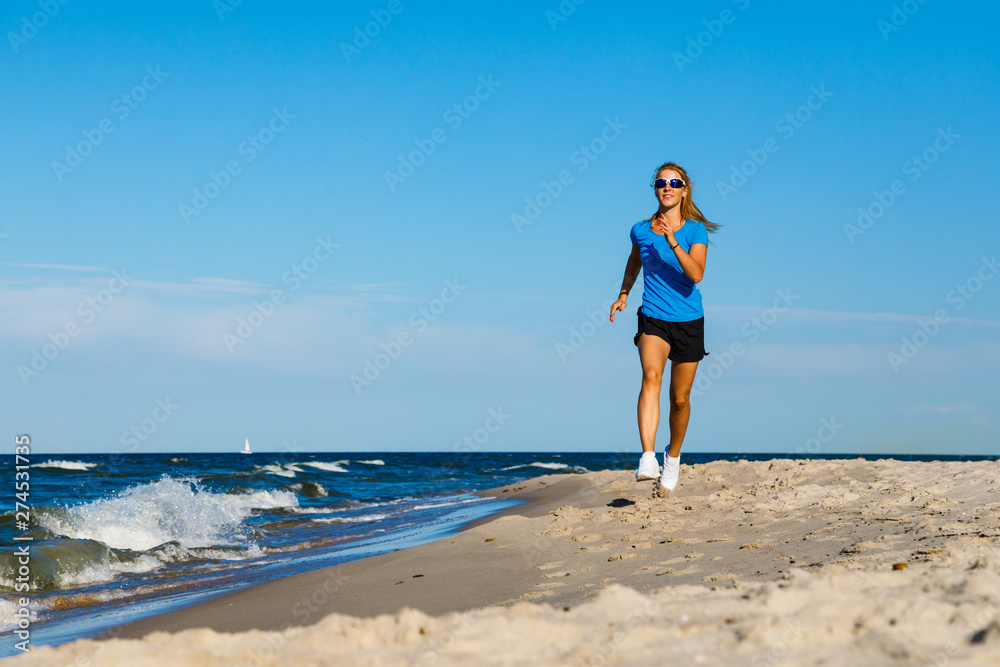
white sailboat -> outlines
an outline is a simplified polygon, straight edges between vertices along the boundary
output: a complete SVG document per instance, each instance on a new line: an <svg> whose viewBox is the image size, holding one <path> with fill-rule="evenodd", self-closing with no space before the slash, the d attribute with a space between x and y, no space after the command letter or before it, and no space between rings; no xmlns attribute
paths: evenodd
<svg viewBox="0 0 1000 667"><path fill-rule="evenodd" d="M245 454L252 454L250 448L248 439L249 438L245 439L245 443L244 447L240 452L240 453Z"/></svg>

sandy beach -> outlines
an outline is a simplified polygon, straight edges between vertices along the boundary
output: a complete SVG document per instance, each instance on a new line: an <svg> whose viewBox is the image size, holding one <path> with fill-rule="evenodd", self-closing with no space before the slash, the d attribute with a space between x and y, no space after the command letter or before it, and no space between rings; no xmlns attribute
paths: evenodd
<svg viewBox="0 0 1000 667"><path fill-rule="evenodd" d="M41 647L11 660L10 665L661 665L1000 665L1000 462L800 461L721 462L681 467L681 484L673 494L659 492L654 483L634 483L632 470L544 476L484 493L529 501L437 542L274 581L114 629L104 640L81 640L56 648Z"/></svg>

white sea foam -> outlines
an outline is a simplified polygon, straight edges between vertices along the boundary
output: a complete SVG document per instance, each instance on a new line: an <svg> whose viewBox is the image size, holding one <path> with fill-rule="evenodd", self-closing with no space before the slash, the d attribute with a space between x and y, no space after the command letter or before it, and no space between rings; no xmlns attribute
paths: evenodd
<svg viewBox="0 0 1000 667"><path fill-rule="evenodd" d="M98 465L97 463L90 463L78 461L73 461L53 460L34 464L30 467L43 468L58 468L67 470L86 471Z"/></svg>
<svg viewBox="0 0 1000 667"><path fill-rule="evenodd" d="M63 589L112 581L125 573L142 573L154 571L168 563L192 559L236 561L258 558L264 555L263 551L254 543L247 549L213 549L209 548L195 549L174 548L153 553L144 554L133 560L122 561L112 558L105 562L90 564L75 572L63 572L58 575L56 584Z"/></svg>
<svg viewBox="0 0 1000 667"><path fill-rule="evenodd" d="M418 505L407 508L409 510L433 509L443 507L469 503L480 502L485 499L479 497L454 501L448 501L431 504Z"/></svg>
<svg viewBox="0 0 1000 667"><path fill-rule="evenodd" d="M381 514L374 514L346 517L324 518L319 518L313 519L314 522L321 523L344 523L367 522L376 521L388 518L392 515L386 513Z"/></svg>
<svg viewBox="0 0 1000 667"><path fill-rule="evenodd" d="M334 463L325 462L309 461L301 464L325 471L330 472L337 472L346 473L349 471L339 465L340 464L346 464L346 461L342 461Z"/></svg>
<svg viewBox="0 0 1000 667"><path fill-rule="evenodd" d="M269 465L257 466L254 469L256 470L279 476L290 478L294 478L296 472L302 472L301 469L290 469L294 467L286 467L276 464L267 464Z"/></svg>
<svg viewBox="0 0 1000 667"><path fill-rule="evenodd" d="M68 572L61 572L56 578L57 585L63 589L78 586L82 586L111 581L117 578L120 573L144 573L159 569L164 563L153 555L144 555L135 560L126 562L111 560L107 562L90 564L76 571Z"/></svg>
<svg viewBox="0 0 1000 667"><path fill-rule="evenodd" d="M257 508L297 507L298 503L295 493L288 491L258 491L242 494L213 493L202 489L195 480L164 477L156 482L133 486L112 497L70 507L61 512L39 513L38 519L42 526L53 533L79 539L97 540L111 547L143 551L168 542L178 542L183 548L244 544L246 539L240 532L242 522Z"/></svg>
<svg viewBox="0 0 1000 667"><path fill-rule="evenodd" d="M528 467L536 467L554 470L561 470L569 467L567 464L550 462L531 462L533 463L510 466L500 469L504 471L513 470Z"/></svg>
<svg viewBox="0 0 1000 667"><path fill-rule="evenodd" d="M357 463L376 466L381 466L385 465L385 462L379 459L373 460L362 460Z"/></svg>
<svg viewBox="0 0 1000 667"><path fill-rule="evenodd" d="M296 514L330 514L374 508L400 504L400 499L384 502L373 502L369 503L363 502L352 502L351 504L334 507L297 507L291 510Z"/></svg>
<svg viewBox="0 0 1000 667"><path fill-rule="evenodd" d="M0 631L4 631L17 627L20 617L16 615L20 608L17 597L12 596L11 599L0 599ZM29 614L29 620L33 623L37 621L37 611L39 607L33 600L28 606Z"/></svg>

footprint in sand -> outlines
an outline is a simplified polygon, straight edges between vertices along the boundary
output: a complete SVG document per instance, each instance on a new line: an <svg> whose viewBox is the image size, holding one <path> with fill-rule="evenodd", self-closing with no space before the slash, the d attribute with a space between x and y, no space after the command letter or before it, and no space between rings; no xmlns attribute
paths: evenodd
<svg viewBox="0 0 1000 667"><path fill-rule="evenodd" d="M548 570L553 569L565 564L565 561L556 561L547 563L537 566L537 569L542 570Z"/></svg>
<svg viewBox="0 0 1000 667"><path fill-rule="evenodd" d="M562 583L551 582L553 583L543 583L535 584L535 587L541 589L547 589L559 587L566 585Z"/></svg>
<svg viewBox="0 0 1000 667"><path fill-rule="evenodd" d="M650 541L646 541L644 542L639 542L631 544L631 549L641 550L650 549L654 547L654 543Z"/></svg>
<svg viewBox="0 0 1000 667"><path fill-rule="evenodd" d="M539 591L537 592L533 592L527 593L521 596L521 600L530 600L537 599L545 597L552 595L552 592L543 592Z"/></svg>

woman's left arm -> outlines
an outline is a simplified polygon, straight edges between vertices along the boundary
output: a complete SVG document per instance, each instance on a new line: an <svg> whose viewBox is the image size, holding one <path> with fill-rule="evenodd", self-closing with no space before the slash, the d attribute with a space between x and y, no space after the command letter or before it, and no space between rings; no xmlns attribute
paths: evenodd
<svg viewBox="0 0 1000 667"><path fill-rule="evenodd" d="M662 216L657 222L659 226L659 231L664 234L669 247L673 252L686 276L696 284L702 280L707 260L707 245L699 240L691 244L689 251L685 252L676 239L674 233L665 222Z"/></svg>
<svg viewBox="0 0 1000 667"><path fill-rule="evenodd" d="M695 283L699 283L702 280L707 260L707 245L699 243L692 244L689 251L685 252L683 248L675 240L669 245L674 246L673 251L685 275Z"/></svg>

